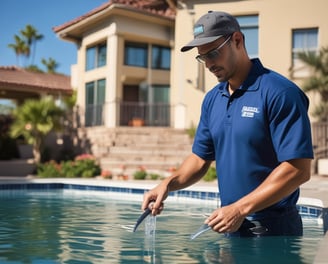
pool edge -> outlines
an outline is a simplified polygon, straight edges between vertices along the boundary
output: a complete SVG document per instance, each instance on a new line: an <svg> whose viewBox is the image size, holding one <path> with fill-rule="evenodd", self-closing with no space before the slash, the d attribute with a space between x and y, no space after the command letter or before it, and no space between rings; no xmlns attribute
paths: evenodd
<svg viewBox="0 0 328 264"><path fill-rule="evenodd" d="M31 177L7 178L0 177L0 185L9 184L27 184L31 183L50 184L66 184L81 185L104 186L108 186L120 188L132 188L146 190L151 188L158 184L158 181L115 181L111 180L89 179L85 179L77 178L79 179L51 178L43 179ZM318 188L322 191L328 191L328 189L323 189L327 187L327 182L324 183L326 184L318 186L314 186L312 182L307 189L301 189L301 194L302 198L306 201L310 203L316 201L314 206L318 206L318 200L321 200L321 205L327 209L327 200L322 200L318 197L318 193L316 188ZM328 251L326 250L328 246L328 233L327 231L320 243L313 264L324 264L328 258ZM199 184L195 184L195 185L185 189L188 192L196 191L197 192L217 192L217 185L212 183L203 183ZM303 196L306 194L306 197Z"/></svg>

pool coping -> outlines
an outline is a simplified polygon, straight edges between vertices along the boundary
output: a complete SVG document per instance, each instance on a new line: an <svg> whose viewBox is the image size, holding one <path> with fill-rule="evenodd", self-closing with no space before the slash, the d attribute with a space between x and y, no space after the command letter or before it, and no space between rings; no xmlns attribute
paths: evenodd
<svg viewBox="0 0 328 264"><path fill-rule="evenodd" d="M66 186L65 189L70 189L74 184L74 189L78 190L80 185L82 190L99 191L126 192L141 196L145 191L150 189L157 185L159 181L144 181L129 180L125 181L100 179L62 178L44 178L44 179L28 176L26 177L0 177L0 186L20 184L50 184ZM327 178L321 179L317 177L313 179L312 177L311 181L301 186L301 197L299 200L298 204L321 208L327 207L327 195L323 195L323 193L327 194L328 188L328 183ZM170 197L179 196L203 200L208 199L212 201L217 201L218 191L216 183L210 182L200 182L183 190L176 192ZM328 246L328 232L326 232L323 239L320 244L315 259L313 263L318 264L324 264L328 258L328 252L326 249ZM207 196L208 192L209 193L214 195ZM5 189L0 188L0 191Z"/></svg>

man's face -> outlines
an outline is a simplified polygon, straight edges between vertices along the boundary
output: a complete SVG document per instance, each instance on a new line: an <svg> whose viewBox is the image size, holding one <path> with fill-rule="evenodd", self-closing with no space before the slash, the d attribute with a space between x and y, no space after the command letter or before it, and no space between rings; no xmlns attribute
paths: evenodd
<svg viewBox="0 0 328 264"><path fill-rule="evenodd" d="M214 42L197 47L199 55L196 58L199 62L204 63L207 68L215 75L220 82L227 81L230 79L231 75L230 71L231 61L230 62L231 56L231 47L230 42L233 36L225 36L227 37L222 37L215 41Z"/></svg>

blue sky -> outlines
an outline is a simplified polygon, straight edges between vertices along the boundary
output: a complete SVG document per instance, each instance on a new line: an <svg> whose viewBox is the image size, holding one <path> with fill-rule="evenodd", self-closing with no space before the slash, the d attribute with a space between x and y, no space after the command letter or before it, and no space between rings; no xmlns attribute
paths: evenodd
<svg viewBox="0 0 328 264"><path fill-rule="evenodd" d="M45 37L41 41L37 42L34 64L37 64L41 69L45 70L41 62L42 58L48 59L51 56L59 65L56 71L69 75L70 73L70 65L76 63L76 47L74 43L65 41L58 38L52 29L55 26L61 25L92 10L108 0L0 0L0 66L9 66L17 64L16 56L13 50L8 48L8 44L15 43L14 38L14 34L19 34L20 30L24 29L27 24L30 24L39 31L37 32Z"/></svg>

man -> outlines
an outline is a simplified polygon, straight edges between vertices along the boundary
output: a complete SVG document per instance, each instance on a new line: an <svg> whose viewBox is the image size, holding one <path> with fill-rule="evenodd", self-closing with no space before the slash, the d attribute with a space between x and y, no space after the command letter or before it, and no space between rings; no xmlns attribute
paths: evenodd
<svg viewBox="0 0 328 264"><path fill-rule="evenodd" d="M234 236L247 236L258 235L251 232L251 227L261 225L263 235L302 235L303 231L301 219L296 208L296 203L299 196L299 186L310 179L310 164L313 157L310 124L307 112L309 103L305 94L293 83L277 73L263 67L259 59L249 59L245 46L244 37L236 19L227 13L210 11L199 19L194 26L194 39L181 49L182 53L196 47L199 55L195 58L217 77L219 84L207 93L203 102L200 120L194 141L191 155L184 161L179 169L153 189L145 194L142 209L146 208L153 200L152 215L159 214L163 209L163 202L167 197L169 192L184 188L199 181L206 172L213 160L215 160L220 194L221 206L212 213L205 221L214 231Z"/></svg>

